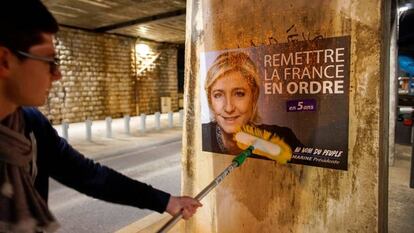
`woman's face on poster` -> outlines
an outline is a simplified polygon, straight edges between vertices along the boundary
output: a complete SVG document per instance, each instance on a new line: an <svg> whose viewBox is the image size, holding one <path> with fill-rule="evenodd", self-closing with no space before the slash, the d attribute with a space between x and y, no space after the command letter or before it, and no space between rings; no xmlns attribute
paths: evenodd
<svg viewBox="0 0 414 233"><path fill-rule="evenodd" d="M211 91L211 97L212 110L219 126L228 134L232 134L238 131L240 127L248 123L252 116L253 96L252 90L247 81L240 72L234 71L236 72L231 72L219 78L212 84Z"/></svg>

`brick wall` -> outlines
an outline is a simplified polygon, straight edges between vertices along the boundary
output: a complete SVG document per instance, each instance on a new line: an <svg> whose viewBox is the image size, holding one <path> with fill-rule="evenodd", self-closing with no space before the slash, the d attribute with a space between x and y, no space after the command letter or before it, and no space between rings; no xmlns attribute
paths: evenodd
<svg viewBox="0 0 414 233"><path fill-rule="evenodd" d="M139 108L139 113L153 113L161 110L161 97L171 97L171 107L173 111L178 111L177 64L177 49L174 47L151 43L144 43L150 47L149 53L145 56L137 56L137 100Z"/></svg>
<svg viewBox="0 0 414 233"><path fill-rule="evenodd" d="M66 28L62 28L56 37L56 45L61 63L62 79L54 83L46 105L39 109L54 123L59 123L63 120L70 122L84 121L88 117L95 120L104 118L108 116L114 117L121 117L125 114L136 115L137 112L150 114L160 110L160 96L167 96L172 97L173 110L178 110L176 59L176 48L156 43L151 43L151 52L143 58L135 55L135 49L136 39L106 34L100 34ZM138 75L137 71L141 71Z"/></svg>

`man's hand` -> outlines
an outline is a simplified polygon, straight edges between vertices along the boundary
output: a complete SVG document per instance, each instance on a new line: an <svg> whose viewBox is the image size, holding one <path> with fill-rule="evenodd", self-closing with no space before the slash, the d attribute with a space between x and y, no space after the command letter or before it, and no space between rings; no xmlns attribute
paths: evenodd
<svg viewBox="0 0 414 233"><path fill-rule="evenodd" d="M182 210L183 218L186 220L193 216L194 213L196 212L197 208L203 206L200 202L193 198L186 196L179 197L171 196L168 203L166 210L170 215L174 216L181 212Z"/></svg>

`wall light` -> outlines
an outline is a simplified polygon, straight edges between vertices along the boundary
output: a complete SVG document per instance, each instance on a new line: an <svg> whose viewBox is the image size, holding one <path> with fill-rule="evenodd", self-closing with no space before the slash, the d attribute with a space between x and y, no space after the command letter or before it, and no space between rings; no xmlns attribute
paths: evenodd
<svg viewBox="0 0 414 233"><path fill-rule="evenodd" d="M402 6L398 8L398 12L401 13L402 13L412 8L413 8L413 3L407 3Z"/></svg>
<svg viewBox="0 0 414 233"><path fill-rule="evenodd" d="M151 49L150 48L147 44L145 44L139 43L141 44L137 44L136 47L136 52L141 56L145 56L149 53Z"/></svg>
<svg viewBox="0 0 414 233"><path fill-rule="evenodd" d="M397 10L401 13L404 12L410 8L407 6L403 6L404 7L401 7Z"/></svg>

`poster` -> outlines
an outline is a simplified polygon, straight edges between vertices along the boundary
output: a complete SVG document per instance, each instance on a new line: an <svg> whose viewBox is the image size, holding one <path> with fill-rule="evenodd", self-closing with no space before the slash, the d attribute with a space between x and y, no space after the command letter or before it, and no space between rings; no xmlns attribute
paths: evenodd
<svg viewBox="0 0 414 233"><path fill-rule="evenodd" d="M350 67L350 36L344 36L306 41L297 41L257 46L247 48L208 52L201 54L200 63L201 84L200 88L201 102L202 150L224 154L237 154L232 134L236 129L245 124L255 125L259 128L276 134L285 140L291 148L293 154L290 163L344 170L347 170L348 155L349 99ZM254 157L260 159L267 159L259 156Z"/></svg>

